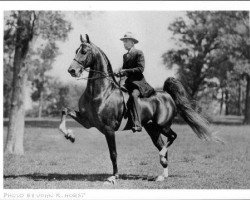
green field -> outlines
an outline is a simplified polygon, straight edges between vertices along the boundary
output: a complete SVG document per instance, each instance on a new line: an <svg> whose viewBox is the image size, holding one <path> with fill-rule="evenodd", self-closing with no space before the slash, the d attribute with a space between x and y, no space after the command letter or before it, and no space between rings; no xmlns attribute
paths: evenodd
<svg viewBox="0 0 250 200"><path fill-rule="evenodd" d="M118 169L119 167L120 178L115 185L105 185L104 181L112 172L112 167L106 142L105 137L95 129L87 130L78 126L72 128L76 136L76 142L73 144L66 140L63 136L56 128L57 122L50 124L45 122L26 125L25 136L25 155L20 157L18 156L4 156L4 188L23 189L29 188L54 189L59 189L72 188L78 189L93 188L108 188L139 189L150 188L159 189L163 188L182 189L250 189L250 126L231 126L217 125L212 128L219 131L219 136L226 141L226 145L221 145L213 143L207 143L199 140L188 126L184 125L173 125L173 128L179 136L169 150L169 178L163 182L157 182L151 181L162 172L162 168L159 162L158 152L154 146L146 132L139 133L125 132L117 132ZM3 133L6 135L6 126Z"/></svg>

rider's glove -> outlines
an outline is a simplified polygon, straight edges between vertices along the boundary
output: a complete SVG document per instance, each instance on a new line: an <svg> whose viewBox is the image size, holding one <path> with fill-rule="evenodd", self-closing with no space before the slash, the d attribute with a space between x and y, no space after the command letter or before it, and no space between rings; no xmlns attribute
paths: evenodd
<svg viewBox="0 0 250 200"><path fill-rule="evenodd" d="M115 76L120 77L127 76L127 74L126 70L121 70L120 72L116 73L114 73Z"/></svg>
<svg viewBox="0 0 250 200"><path fill-rule="evenodd" d="M120 73L120 76L127 76L127 74L126 70L122 69L119 73Z"/></svg>

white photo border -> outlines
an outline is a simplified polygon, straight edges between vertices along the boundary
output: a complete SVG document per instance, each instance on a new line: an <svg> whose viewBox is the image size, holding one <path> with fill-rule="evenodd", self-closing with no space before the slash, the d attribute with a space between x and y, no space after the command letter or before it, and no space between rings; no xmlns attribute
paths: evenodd
<svg viewBox="0 0 250 200"><path fill-rule="evenodd" d="M250 190L236 190L232 189L228 190L193 190L171 189L148 190L142 189L131 190L123 189L85 189L77 190L53 189L35 190L25 189L21 190L7 189L3 189L3 148L0 148L0 154L2 163L0 166L1 179L0 180L0 199L7 199L11 200L18 199L24 200L59 199L69 199L73 200L84 199L159 199L250 199ZM3 16L3 11L14 10L50 10L73 11L135 11L177 11L200 10L250 10L250 1L170 1L122 1L120 2L110 1L32 1L0 1L0 17L1 21L0 32L0 37L3 38L3 25L4 21ZM3 40L1 39L0 42L0 46L1 66L3 66ZM0 71L0 80L3 84L3 70ZM1 144L3 144L3 134L0 138ZM3 110L1 109L0 117L3 118ZM34 195L34 198L28 198L28 195ZM3 97L3 90L0 90L1 97ZM3 105L3 98L0 98L1 105ZM1 127L1 132L3 132L3 127ZM2 122L0 126L4 126Z"/></svg>

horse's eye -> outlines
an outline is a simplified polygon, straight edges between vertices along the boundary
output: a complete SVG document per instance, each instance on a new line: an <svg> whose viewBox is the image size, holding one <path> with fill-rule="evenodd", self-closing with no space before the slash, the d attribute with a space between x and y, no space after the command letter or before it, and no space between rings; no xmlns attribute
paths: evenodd
<svg viewBox="0 0 250 200"><path fill-rule="evenodd" d="M75 53L76 54L77 54L80 48L78 48Z"/></svg>
<svg viewBox="0 0 250 200"><path fill-rule="evenodd" d="M88 52L86 50L82 49L81 50L81 54L85 54L84 55Z"/></svg>

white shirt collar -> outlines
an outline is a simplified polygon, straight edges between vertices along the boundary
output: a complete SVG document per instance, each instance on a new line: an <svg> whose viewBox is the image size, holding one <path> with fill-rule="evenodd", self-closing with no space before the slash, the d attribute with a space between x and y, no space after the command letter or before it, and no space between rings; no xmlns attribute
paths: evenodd
<svg viewBox="0 0 250 200"><path fill-rule="evenodd" d="M127 52L129 53L135 48L133 47Z"/></svg>

